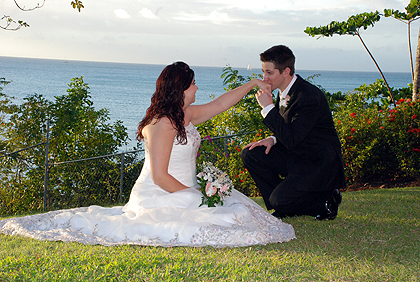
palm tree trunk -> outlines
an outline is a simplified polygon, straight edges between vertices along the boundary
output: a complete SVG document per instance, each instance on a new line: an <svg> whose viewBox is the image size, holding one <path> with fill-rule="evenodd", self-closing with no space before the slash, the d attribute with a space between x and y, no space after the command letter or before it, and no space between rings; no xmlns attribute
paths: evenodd
<svg viewBox="0 0 420 282"><path fill-rule="evenodd" d="M420 70L419 72L420 64L420 27L419 29L418 40L416 54L415 67L414 71L413 88L413 94L412 99L413 101L417 101L419 100L420 76Z"/></svg>

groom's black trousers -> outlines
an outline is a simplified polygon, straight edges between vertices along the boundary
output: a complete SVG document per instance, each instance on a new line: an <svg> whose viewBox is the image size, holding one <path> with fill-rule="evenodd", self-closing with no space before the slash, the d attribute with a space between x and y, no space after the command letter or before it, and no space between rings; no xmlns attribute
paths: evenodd
<svg viewBox="0 0 420 282"><path fill-rule="evenodd" d="M287 165L286 151L280 146L273 146L268 154L265 154L266 146L258 146L251 150L248 147L241 152L241 157L245 166L259 189L266 205L267 210L275 209L279 213L284 214L285 216L308 215L315 216L321 213L325 208L325 201L331 197L333 191L312 192L314 191L298 191L292 181L290 181Z"/></svg>

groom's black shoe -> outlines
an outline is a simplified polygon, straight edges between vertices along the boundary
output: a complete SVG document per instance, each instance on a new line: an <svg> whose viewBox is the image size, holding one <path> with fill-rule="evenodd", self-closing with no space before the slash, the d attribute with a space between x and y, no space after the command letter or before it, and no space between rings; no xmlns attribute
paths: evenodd
<svg viewBox="0 0 420 282"><path fill-rule="evenodd" d="M330 220L334 220L336 217L338 212L338 208L342 200L342 196L339 190L335 189L331 198L324 203L324 209L320 214L315 217L316 220L323 220L327 219Z"/></svg>
<svg viewBox="0 0 420 282"><path fill-rule="evenodd" d="M270 215L274 215L273 216L281 219L287 217L287 216L286 214L275 211Z"/></svg>
<svg viewBox="0 0 420 282"><path fill-rule="evenodd" d="M338 206L340 205L342 200L342 196L341 192L337 189L336 189L334 190L333 191L333 196L335 200L336 201Z"/></svg>

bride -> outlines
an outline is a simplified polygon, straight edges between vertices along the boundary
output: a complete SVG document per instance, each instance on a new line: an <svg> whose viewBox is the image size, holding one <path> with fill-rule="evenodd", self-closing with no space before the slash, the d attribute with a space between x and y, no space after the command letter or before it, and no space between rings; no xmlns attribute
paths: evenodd
<svg viewBox="0 0 420 282"><path fill-rule="evenodd" d="M143 169L132 190L129 201L125 206L118 206L109 208L96 206L69 209L16 218L12 218L0 221L0 233L11 235L19 235L42 240L73 242L88 244L115 245L128 244L160 246L216 246L214 247L261 245L270 243L285 242L295 238L294 230L292 226L274 217L253 201L233 188L231 195L225 198L223 206L218 205L214 207L200 206L202 196L196 178L196 157L201 138L194 126L201 123L226 110L235 104L253 88L258 87L266 91L271 91L270 85L258 79L254 79L206 104L200 105L192 105L198 88L195 83L193 70L184 62L176 62L166 67L159 76L156 85L156 90L151 99L151 105L138 127L137 140L144 140L145 158Z"/></svg>

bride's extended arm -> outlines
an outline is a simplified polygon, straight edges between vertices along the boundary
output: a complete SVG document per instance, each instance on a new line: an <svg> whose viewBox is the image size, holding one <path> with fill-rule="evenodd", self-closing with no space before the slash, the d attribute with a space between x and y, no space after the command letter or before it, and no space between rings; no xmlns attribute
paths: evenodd
<svg viewBox="0 0 420 282"><path fill-rule="evenodd" d="M169 161L173 145L173 142L177 132L173 127L170 121L166 117L162 117L157 123L148 125L143 129L143 133L147 140L150 158L151 174L154 183L163 189L169 192L174 192L188 188L177 180L171 175L168 173Z"/></svg>
<svg viewBox="0 0 420 282"><path fill-rule="evenodd" d="M257 87L261 89L266 92L271 93L271 87L268 83L264 82L259 79L254 79L230 91L225 93L214 100L208 103L201 105L192 105L187 108L187 110L191 116L191 122L195 125L206 121L216 115L228 109L240 101L252 88Z"/></svg>

